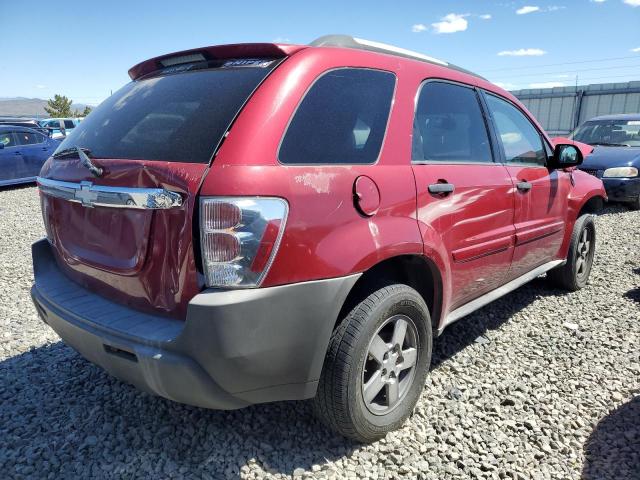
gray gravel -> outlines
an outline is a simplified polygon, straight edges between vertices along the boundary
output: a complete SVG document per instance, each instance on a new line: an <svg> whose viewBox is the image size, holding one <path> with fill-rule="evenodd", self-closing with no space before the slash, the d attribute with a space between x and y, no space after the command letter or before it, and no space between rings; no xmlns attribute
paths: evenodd
<svg viewBox="0 0 640 480"><path fill-rule="evenodd" d="M357 445L331 434L314 421L306 402L279 403L231 412L217 412L179 405L140 392L114 379L61 343L53 332L39 321L28 297L31 284L30 243L44 235L35 188L0 189L0 473L1 478L225 478L300 477L417 478L434 479L457 478L573 479L640 478L640 214L614 205L597 218L598 249L589 287L571 295L549 288L541 278L451 327L435 346L434 367L413 418L401 430L370 446Z"/></svg>

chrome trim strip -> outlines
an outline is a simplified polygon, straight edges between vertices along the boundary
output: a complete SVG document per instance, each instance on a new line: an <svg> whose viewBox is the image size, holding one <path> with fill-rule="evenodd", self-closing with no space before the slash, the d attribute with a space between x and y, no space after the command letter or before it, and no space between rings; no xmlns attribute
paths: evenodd
<svg viewBox="0 0 640 480"><path fill-rule="evenodd" d="M525 274L483 295L452 311L448 314L438 329L438 334L441 334L446 327L458 320L516 289L555 267L565 263L565 260L556 260L544 264Z"/></svg>
<svg viewBox="0 0 640 480"><path fill-rule="evenodd" d="M179 193L160 188L141 188L115 187L95 185L85 180L79 183L61 181L37 177L36 181L40 190L43 194L77 203L90 208L97 206L115 208L142 209L168 209L181 207L183 202L182 197Z"/></svg>

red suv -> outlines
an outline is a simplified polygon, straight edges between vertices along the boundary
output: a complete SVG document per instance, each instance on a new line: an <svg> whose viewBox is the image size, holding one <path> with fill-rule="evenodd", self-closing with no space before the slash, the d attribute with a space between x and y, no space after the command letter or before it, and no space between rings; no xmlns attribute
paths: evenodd
<svg viewBox="0 0 640 480"><path fill-rule="evenodd" d="M101 104L69 135L45 164L38 179L47 238L33 245L35 281L31 296L43 320L81 354L123 380L171 400L214 409L234 409L261 402L312 398L321 419L341 434L369 442L400 426L415 406L429 369L433 338L449 324L544 273L557 284L573 291L586 285L594 255L595 231L592 215L606 199L601 180L574 169L583 157L576 145L554 144L516 98L480 77L446 62L394 47L344 36L323 37L309 46L266 44L224 45L184 51L144 61L128 71L132 81Z"/></svg>

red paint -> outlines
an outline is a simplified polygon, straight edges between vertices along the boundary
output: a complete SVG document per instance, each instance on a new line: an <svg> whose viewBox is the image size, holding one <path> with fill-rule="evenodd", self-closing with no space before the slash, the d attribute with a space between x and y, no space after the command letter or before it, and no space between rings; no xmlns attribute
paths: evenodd
<svg viewBox="0 0 640 480"><path fill-rule="evenodd" d="M411 165L411 138L415 97L421 82L429 78L440 78L482 87L508 99L527 111L512 95L479 78L439 66L388 55L350 49L255 44L240 46L207 47L204 51L216 59L268 55L278 58L290 57L269 75L240 113L209 169L204 165L120 160L99 160L109 174L96 181L74 160L48 161L41 174L46 177L74 181L87 180L102 184L136 187L161 186L184 193L186 201L181 209L148 213L93 211L61 201L50 201L48 212L59 262L75 280L105 296L137 308L183 317L189 299L203 287L198 278L194 242L194 205L198 196L278 196L289 201L289 213L281 244L262 287L342 276L364 271L391 257L409 254L422 256L434 267L442 282L441 316L537 264L566 256L570 233L579 210L590 197L606 195L599 179L574 171L576 186L571 186L568 172L526 167L506 167L501 164ZM290 119L309 86L325 71L344 66L383 69L397 74L397 85L388 128L379 159L375 165L327 166L284 166L277 161L278 147ZM159 57L134 66L129 73L134 79L158 68ZM443 180L455 185L455 191L447 195L431 195L427 185ZM534 186L528 194L520 193L514 185L524 179Z"/></svg>

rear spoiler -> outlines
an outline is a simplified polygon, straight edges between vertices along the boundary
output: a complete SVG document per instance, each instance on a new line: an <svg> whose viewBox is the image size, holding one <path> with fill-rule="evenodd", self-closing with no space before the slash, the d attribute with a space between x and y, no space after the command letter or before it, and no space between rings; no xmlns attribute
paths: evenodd
<svg viewBox="0 0 640 480"><path fill-rule="evenodd" d="M179 58L184 58L186 64L191 58L198 57L205 60L248 58L284 58L308 47L301 45L292 45L268 43L248 43L246 44L236 44L212 46L182 51L160 56L141 62L129 69L128 73L131 79L135 80L143 76L167 66L166 62L177 64L182 63ZM176 59L175 63L171 59Z"/></svg>

